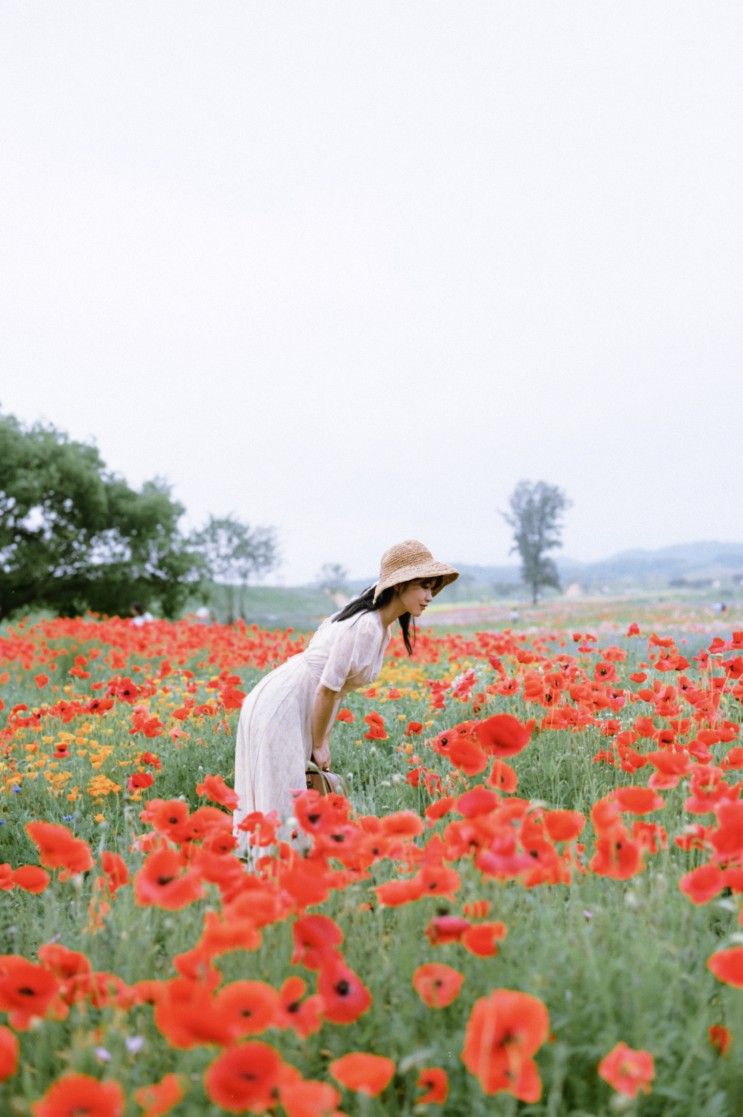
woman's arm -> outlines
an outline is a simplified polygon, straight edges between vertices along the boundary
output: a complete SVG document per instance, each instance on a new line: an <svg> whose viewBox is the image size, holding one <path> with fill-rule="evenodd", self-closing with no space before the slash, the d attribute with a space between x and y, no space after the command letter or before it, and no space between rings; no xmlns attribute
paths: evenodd
<svg viewBox="0 0 743 1117"><path fill-rule="evenodd" d="M314 699L311 722L313 747L313 757L320 768L330 768L330 752L328 739L336 701L339 693L319 684Z"/></svg>

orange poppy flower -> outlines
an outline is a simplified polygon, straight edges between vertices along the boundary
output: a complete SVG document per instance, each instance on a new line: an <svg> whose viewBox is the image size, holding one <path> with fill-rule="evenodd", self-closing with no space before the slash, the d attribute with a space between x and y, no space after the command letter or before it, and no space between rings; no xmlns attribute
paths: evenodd
<svg viewBox="0 0 743 1117"><path fill-rule="evenodd" d="M19 1058L19 1043L16 1035L8 1028L0 1025L0 1082L4 1081L15 1074L18 1068Z"/></svg>
<svg viewBox="0 0 743 1117"><path fill-rule="evenodd" d="M371 1096L377 1096L387 1087L395 1072L395 1062L390 1058L363 1052L351 1052L329 1063L329 1071L334 1078L349 1090Z"/></svg>
<svg viewBox="0 0 743 1117"><path fill-rule="evenodd" d="M371 994L359 977L340 956L330 956L323 961L318 981L318 992L322 999L324 1017L333 1023L342 1024L351 1023L368 1010L372 1001Z"/></svg>
<svg viewBox="0 0 743 1117"><path fill-rule="evenodd" d="M548 1010L539 999L526 993L505 989L498 989L475 1002L467 1024L464 1045L461 1056L466 1068L477 1077L485 1093L509 1092L521 1101L536 1102L541 1096L541 1082L536 1065L531 1057L546 1040L549 1028Z"/></svg>
<svg viewBox="0 0 743 1117"><path fill-rule="evenodd" d="M258 1113L275 1105L275 1092L280 1082L283 1064L278 1052L271 1046L259 1041L252 1041L228 1049L218 1056L205 1072L204 1077L205 1090L210 1100L230 1112L241 1113L248 1109Z"/></svg>
<svg viewBox="0 0 743 1117"><path fill-rule="evenodd" d="M274 1023L278 1008L278 995L272 986L261 981L242 980L234 982L224 987L215 998L214 1011L231 1029L235 1037L263 1032Z"/></svg>
<svg viewBox="0 0 743 1117"><path fill-rule="evenodd" d="M159 1082L140 1087L133 1092L134 1099L143 1110L141 1117L161 1117L168 1112L184 1097L184 1093L181 1078L173 1073L168 1073Z"/></svg>
<svg viewBox="0 0 743 1117"><path fill-rule="evenodd" d="M707 966L717 979L738 988L743 988L743 946L736 946L716 952L707 959Z"/></svg>
<svg viewBox="0 0 743 1117"><path fill-rule="evenodd" d="M421 1069L417 1081L418 1088L426 1092L417 1099L416 1105L428 1104L444 1104L447 1100L449 1091L448 1076L445 1070L439 1067L426 1067Z"/></svg>
<svg viewBox="0 0 743 1117"><path fill-rule="evenodd" d="M598 1068L599 1075L616 1091L632 1098L640 1091L649 1093L654 1075L654 1058L648 1051L633 1049L623 1042L619 1042L601 1061Z"/></svg>
<svg viewBox="0 0 743 1117"><path fill-rule="evenodd" d="M93 866L93 858L90 848L86 842L77 838L64 826L37 820L26 824L26 831L39 850L39 860L44 867L63 869L59 879L65 879L71 875L85 872Z"/></svg>
<svg viewBox="0 0 743 1117"><path fill-rule="evenodd" d="M122 1117L125 1107L125 1095L118 1082L101 1082L86 1074L71 1073L63 1076L50 1086L43 1098L31 1105L33 1117L106 1117Z"/></svg>
<svg viewBox="0 0 743 1117"><path fill-rule="evenodd" d="M458 997L465 977L456 969L442 963L428 963L417 967L413 974L412 981L413 987L420 998L429 1008L442 1008L448 1006Z"/></svg>

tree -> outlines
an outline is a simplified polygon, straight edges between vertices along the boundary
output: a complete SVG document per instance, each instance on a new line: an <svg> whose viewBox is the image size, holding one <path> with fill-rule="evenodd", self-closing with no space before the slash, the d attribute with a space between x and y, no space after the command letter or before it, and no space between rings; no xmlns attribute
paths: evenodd
<svg viewBox="0 0 743 1117"><path fill-rule="evenodd" d="M560 590L558 572L555 562L545 555L546 551L561 546L562 514L570 505L570 501L560 488L541 481L534 483L520 480L509 500L510 512L502 513L506 521L514 530L514 544L510 552L518 551L521 559L521 578L531 589L533 605L537 603L540 589L550 586Z"/></svg>
<svg viewBox="0 0 743 1117"><path fill-rule="evenodd" d="M65 616L92 610L107 614L128 615L134 600L172 615L199 584L202 573L201 562L177 527L184 508L172 499L167 484L160 479L146 482L138 493L121 478L107 470L95 446L77 442L50 425L36 424L27 428L12 416L0 414L0 620L31 606L46 607Z"/></svg>
<svg viewBox="0 0 743 1117"><path fill-rule="evenodd" d="M209 575L213 581L225 586L227 596L228 618L229 624L235 619L236 601L241 617L245 614L244 593L250 578L259 576L275 568L279 560L275 529L268 527L251 527L231 514L221 518L211 516L203 528L192 536L192 544L202 555Z"/></svg>
<svg viewBox="0 0 743 1117"><path fill-rule="evenodd" d="M348 594L348 582L349 572L345 567L338 563L325 563L321 568L318 579L319 588L332 597L337 594Z"/></svg>

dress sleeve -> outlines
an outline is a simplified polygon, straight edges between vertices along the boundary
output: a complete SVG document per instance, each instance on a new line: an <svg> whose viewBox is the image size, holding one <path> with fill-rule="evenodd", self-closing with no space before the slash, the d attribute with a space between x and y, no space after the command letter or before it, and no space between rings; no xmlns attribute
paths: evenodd
<svg viewBox="0 0 743 1117"><path fill-rule="evenodd" d="M320 679L320 684L334 691L340 691L350 676L358 673L371 662L375 654L379 640L378 626L374 618L363 615L353 624L343 627L334 641Z"/></svg>

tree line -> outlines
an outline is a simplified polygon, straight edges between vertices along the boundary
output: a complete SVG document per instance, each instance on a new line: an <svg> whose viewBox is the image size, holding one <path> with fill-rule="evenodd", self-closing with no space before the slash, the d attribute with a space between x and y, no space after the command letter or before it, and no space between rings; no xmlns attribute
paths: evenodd
<svg viewBox="0 0 743 1117"><path fill-rule="evenodd" d="M136 602L139 611L152 609L169 617L177 614L190 599L207 594L211 582L224 585L229 620L244 612L244 591L250 580L267 573L278 565L279 557L275 528L245 524L233 515L209 518L201 529L185 534L178 525L185 511L163 479L147 480L138 491L107 468L95 446L70 439L67 434L43 423L24 426L15 417L0 413L0 621L29 608L47 608L62 616L91 611L108 615L128 615ZM522 581L529 587L534 603L545 587L559 588L557 568L546 552L560 545L561 516L570 503L558 486L520 481L512 495L504 517L513 530L514 548L520 556ZM319 585L331 594L344 590L348 573L338 564L324 564Z"/></svg>
<svg viewBox="0 0 743 1117"><path fill-rule="evenodd" d="M26 427L11 415L0 414L0 621L29 608L47 608L60 615L76 615L89 610L108 615L129 615L133 604L173 617L194 595L205 593L211 581L226 580L230 595L228 609L236 611L247 581L274 568L278 562L278 545L273 527L252 527L233 516L210 517L202 528L187 535L178 526L185 510L162 479L146 481L138 491L106 467L96 447L73 440L51 425L37 424Z"/></svg>

